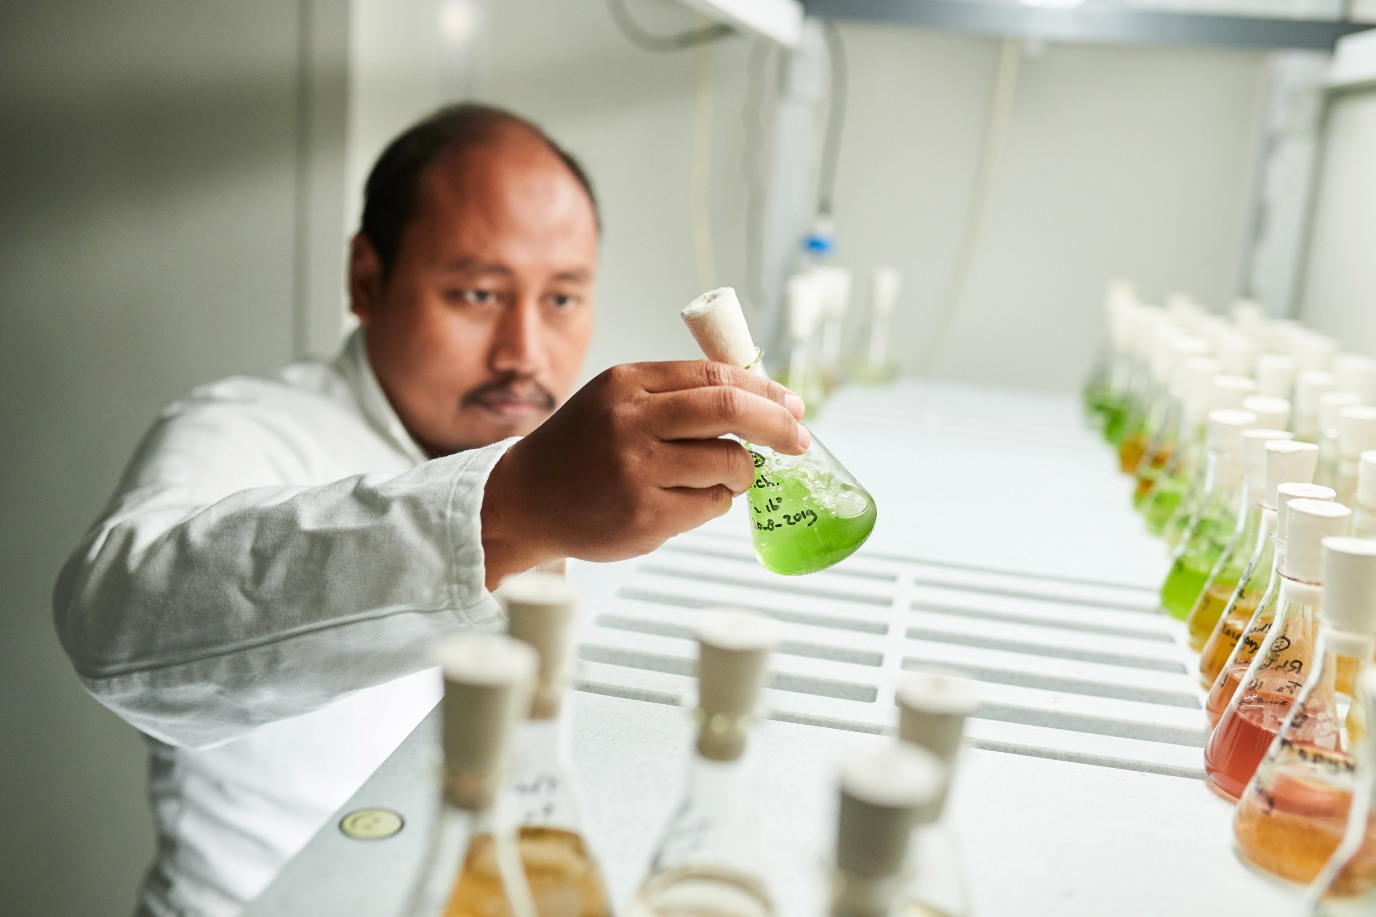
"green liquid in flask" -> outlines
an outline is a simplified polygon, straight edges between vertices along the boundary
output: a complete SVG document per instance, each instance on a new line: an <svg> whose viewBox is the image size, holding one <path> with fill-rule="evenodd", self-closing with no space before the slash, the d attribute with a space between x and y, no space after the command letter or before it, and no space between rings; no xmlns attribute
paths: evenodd
<svg viewBox="0 0 1376 917"><path fill-rule="evenodd" d="M876 505L865 491L808 462L786 466L776 463L774 457L752 450L756 467L755 483L748 492L754 549L759 562L770 571L785 575L802 575L822 570L848 557L866 541L873 529L877 516Z"/></svg>

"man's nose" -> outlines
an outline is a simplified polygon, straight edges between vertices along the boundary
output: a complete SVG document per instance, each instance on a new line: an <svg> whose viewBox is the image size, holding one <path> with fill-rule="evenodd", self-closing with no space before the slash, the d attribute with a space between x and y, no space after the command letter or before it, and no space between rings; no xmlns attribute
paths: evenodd
<svg viewBox="0 0 1376 917"><path fill-rule="evenodd" d="M522 296L502 311L494 332L489 355L490 367L493 372L503 373L512 372L530 376L543 368L544 351L542 334L543 330L538 300Z"/></svg>

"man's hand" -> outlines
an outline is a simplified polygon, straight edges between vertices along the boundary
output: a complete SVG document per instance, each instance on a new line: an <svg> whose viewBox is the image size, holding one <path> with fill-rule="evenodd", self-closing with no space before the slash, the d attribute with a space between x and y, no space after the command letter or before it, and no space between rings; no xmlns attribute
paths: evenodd
<svg viewBox="0 0 1376 917"><path fill-rule="evenodd" d="M698 361L617 365L592 380L534 432L512 447L493 469L486 488L481 513L487 585L493 589L503 578L559 556L606 562L646 554L670 538L727 512L734 496L747 491L755 479L751 454L737 441L719 438L729 433L786 454L802 454L811 438L798 421L803 412L803 402L781 385L723 363Z"/></svg>

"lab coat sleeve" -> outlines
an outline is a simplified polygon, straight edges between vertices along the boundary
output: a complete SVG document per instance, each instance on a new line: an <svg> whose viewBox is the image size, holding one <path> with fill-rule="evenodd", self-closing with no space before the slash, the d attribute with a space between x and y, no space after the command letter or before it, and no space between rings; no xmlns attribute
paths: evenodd
<svg viewBox="0 0 1376 917"><path fill-rule="evenodd" d="M177 746L206 747L234 739L259 725L309 712L347 695L427 668L427 647L435 637L460 628L492 629L500 625L500 609L486 589L479 514L486 477L511 440L432 461L400 474L362 474L320 486L252 486L208 500L188 462L239 463L244 481L273 460L253 451L214 455L203 448L179 457L158 456L164 472L125 489L64 567L55 591L54 610L59 636L87 690L147 735Z"/></svg>

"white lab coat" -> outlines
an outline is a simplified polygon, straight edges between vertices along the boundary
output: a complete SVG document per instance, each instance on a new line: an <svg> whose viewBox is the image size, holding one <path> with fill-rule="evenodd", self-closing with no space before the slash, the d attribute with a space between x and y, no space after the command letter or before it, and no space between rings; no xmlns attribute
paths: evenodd
<svg viewBox="0 0 1376 917"><path fill-rule="evenodd" d="M459 628L498 628L501 611L485 587L479 516L485 478L512 441L428 461L394 414L368 363L359 331L332 363L295 363L270 379L233 378L205 386L166 410L142 442L107 509L61 572L53 600L57 629L83 683L96 698L148 735L152 751L150 794L159 841L158 858L142 890L142 914L237 914L438 702L442 688L426 653L433 638Z"/></svg>

